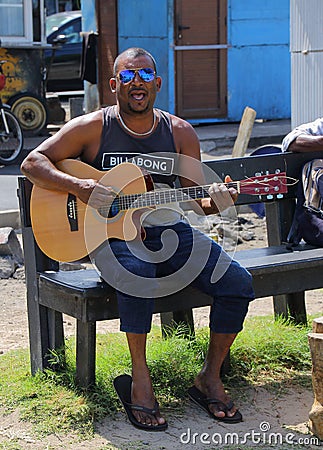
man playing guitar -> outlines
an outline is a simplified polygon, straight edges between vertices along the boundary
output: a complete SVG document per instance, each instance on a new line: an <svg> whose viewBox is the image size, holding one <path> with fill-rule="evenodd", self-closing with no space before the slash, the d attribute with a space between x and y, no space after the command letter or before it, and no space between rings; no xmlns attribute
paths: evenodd
<svg viewBox="0 0 323 450"><path fill-rule="evenodd" d="M146 361L146 339L151 326L153 307L153 297L162 296L180 289L191 282L214 298L210 314L210 340L208 353L203 366L188 394L197 403L214 419L230 423L242 421L242 416L226 393L220 377L220 368L237 334L242 328L249 302L254 298L251 277L246 270L228 256L218 244L188 224L178 203L174 201L166 208L154 203L153 207L139 207L140 227L146 237L142 241L139 235L128 240L122 236L113 237L93 251L92 257L103 278L117 289L121 331L126 333L132 361L132 377L124 376L115 379L115 387L131 421L138 428L158 431L166 429L167 423L159 410ZM30 153L22 163L21 170L35 185L46 190L69 193L95 210L114 204L116 196L115 187L97 179L61 170L60 162L67 159L79 159L96 170L112 172L120 164L133 164L150 173L157 192L172 188L176 177L184 189L204 184L199 142L193 127L184 120L154 107L156 96L161 88L162 80L157 74L156 63L151 54L141 48L130 48L115 58L114 77L110 79L110 87L116 96L116 105L72 119L59 131ZM221 212L234 203L237 197L237 190L222 183L213 183L209 188L207 197L192 201L192 207L201 214L213 214ZM135 195L131 203L136 205L140 198ZM122 214L117 210L116 217ZM85 234L92 234L85 229Z"/></svg>

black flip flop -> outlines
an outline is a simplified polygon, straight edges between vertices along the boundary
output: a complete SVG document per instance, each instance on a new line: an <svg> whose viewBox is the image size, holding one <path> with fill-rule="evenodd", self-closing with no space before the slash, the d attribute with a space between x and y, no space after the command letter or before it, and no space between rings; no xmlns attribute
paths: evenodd
<svg viewBox="0 0 323 450"><path fill-rule="evenodd" d="M205 394L204 394L197 388L194 386L188 390L188 394L191 400L194 402L204 410L215 420L226 423L238 423L243 421L241 413L237 410L234 416L230 417L226 416L222 417L218 417L213 414L209 409L209 405L216 404L220 407L223 412L227 413L233 406L233 402L231 401L227 404L215 398L207 398Z"/></svg>
<svg viewBox="0 0 323 450"><path fill-rule="evenodd" d="M133 410L145 412L145 413L150 415L155 416L158 411L159 406L157 400L153 409L148 408L138 405L131 404L131 395L132 377L126 374L118 376L114 380L114 387L130 421L136 428L147 431L165 431L168 426L167 421L163 424L154 425L150 425L144 424L138 421L133 414Z"/></svg>

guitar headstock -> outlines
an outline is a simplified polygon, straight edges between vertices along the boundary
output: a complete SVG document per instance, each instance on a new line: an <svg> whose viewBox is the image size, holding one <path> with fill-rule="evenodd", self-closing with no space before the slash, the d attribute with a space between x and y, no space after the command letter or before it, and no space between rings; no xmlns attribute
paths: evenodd
<svg viewBox="0 0 323 450"><path fill-rule="evenodd" d="M262 175L251 177L240 181L238 185L238 189L239 193L261 196L268 196L279 195L287 193L287 181L285 172L278 172L280 173Z"/></svg>

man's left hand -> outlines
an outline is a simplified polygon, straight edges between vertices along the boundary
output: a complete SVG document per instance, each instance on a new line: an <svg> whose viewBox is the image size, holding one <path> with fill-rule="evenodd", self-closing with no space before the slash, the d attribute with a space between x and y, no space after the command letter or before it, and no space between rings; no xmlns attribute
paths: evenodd
<svg viewBox="0 0 323 450"><path fill-rule="evenodd" d="M210 187L208 191L217 212L221 212L234 204L238 198L238 194L237 190L233 187L228 187L225 185L233 181L230 176L227 175L225 178L224 183L213 183Z"/></svg>

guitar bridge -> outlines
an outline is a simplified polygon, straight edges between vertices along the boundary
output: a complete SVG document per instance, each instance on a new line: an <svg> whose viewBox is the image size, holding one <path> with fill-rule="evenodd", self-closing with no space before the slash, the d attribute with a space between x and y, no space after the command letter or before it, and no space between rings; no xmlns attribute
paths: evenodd
<svg viewBox="0 0 323 450"><path fill-rule="evenodd" d="M67 210L67 217L69 222L70 230L71 231L78 231L78 225L77 204L77 200L75 195L69 193L67 198L67 202L66 206Z"/></svg>

